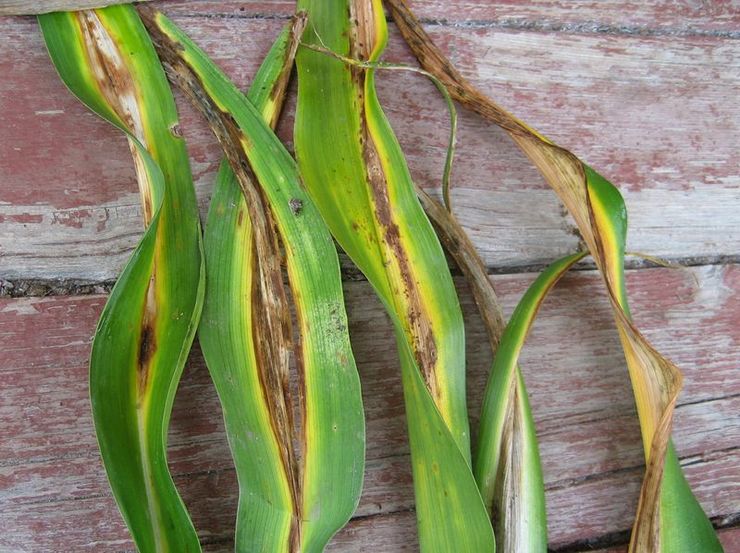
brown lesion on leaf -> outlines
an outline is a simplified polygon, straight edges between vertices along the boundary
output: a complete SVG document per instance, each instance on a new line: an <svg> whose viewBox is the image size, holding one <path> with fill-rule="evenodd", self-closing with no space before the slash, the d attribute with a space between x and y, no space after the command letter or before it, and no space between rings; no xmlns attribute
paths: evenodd
<svg viewBox="0 0 740 553"><path fill-rule="evenodd" d="M439 387L436 380L437 347L433 329L424 308L418 284L413 275L411 264L401 238L400 230L393 217L388 193L386 180L378 154L372 139L368 136L364 142L363 155L376 217L382 232L381 242L384 246L384 255L388 269L394 272L403 290L396 290L396 300L405 314L406 332L411 341L412 348L416 360L429 391L435 399L439 399ZM363 120L363 132L367 133L366 125ZM402 294L404 298L398 298L398 291Z"/></svg>
<svg viewBox="0 0 740 553"><path fill-rule="evenodd" d="M230 113L221 110L209 96L196 70L180 55L183 47L159 28L155 10L140 5L139 10L143 21L149 31L170 80L179 87L206 118L220 143L245 197L247 213L252 229L252 265L258 272L252 282L251 299L252 319L259 323L253 325L253 344L257 361L257 369L264 401L268 411L275 439L280 451L282 465L291 493L294 511L289 540L289 551L298 552L301 547L301 522L302 518L301 475L297 445L304 443L304 435L299 436L292 409L293 402L289 385L289 363L293 350L293 334L289 305L283 278L280 236L274 220L271 207L253 171L247 154L250 143ZM302 377L298 387L299 395L303 395L304 387Z"/></svg>
<svg viewBox="0 0 740 553"><path fill-rule="evenodd" d="M148 320L141 329L139 351L137 361L138 367L146 367L151 360L156 349L156 339L154 329L150 322Z"/></svg>
<svg viewBox="0 0 740 553"><path fill-rule="evenodd" d="M146 323L141 329L137 362L138 387L141 393L145 390L149 374L149 367L153 356L156 350L156 338L154 329L151 324Z"/></svg>
<svg viewBox="0 0 740 553"><path fill-rule="evenodd" d="M106 103L130 133L146 148L147 144L135 81L127 64L126 56L120 49L97 14L94 10L75 11L75 19L78 26L89 68L95 78L98 90L103 97ZM135 165L141 198L144 217L144 223L147 227L153 216L153 203L151 187L139 149L128 139Z"/></svg>
<svg viewBox="0 0 740 553"><path fill-rule="evenodd" d="M170 132L174 138L178 138L178 139L183 137L183 135L181 127L179 123L176 123L170 126Z"/></svg>
<svg viewBox="0 0 740 553"><path fill-rule="evenodd" d="M435 335L422 300L422 295L413 273L412 266L402 240L400 229L393 216L393 212L388 193L388 185L378 152L369 131L363 107L364 101L365 69L352 66L352 77L361 109L360 121L361 129L359 139L371 198L379 228L379 243L383 244L383 253L385 264L392 273L391 280L402 288L395 291L397 305L404 314L406 333L411 343L413 353L430 394L438 402L441 393L435 369L438 357ZM360 0L352 0L350 4L350 57L367 61L374 47L375 25L372 3Z"/></svg>
<svg viewBox="0 0 740 553"><path fill-rule="evenodd" d="M297 198L291 198L289 201L289 206L292 213L296 216L300 214L303 208L303 203L301 199Z"/></svg>
<svg viewBox="0 0 740 553"><path fill-rule="evenodd" d="M375 36L376 31L375 27L374 8L372 2L365 0L351 0L349 6L350 28L350 55L354 59L368 60L374 48Z"/></svg>
<svg viewBox="0 0 740 553"><path fill-rule="evenodd" d="M137 403L140 403L142 398L145 394L150 379L153 362L158 346L156 331L157 306L156 295L156 280L153 273L149 281L142 311L136 361L136 367L138 400Z"/></svg>
<svg viewBox="0 0 740 553"><path fill-rule="evenodd" d="M126 58L94 10L75 12L76 21L79 26L85 53L88 59L88 64L96 80L99 91L109 106L132 133L145 145L145 140L138 102L137 92L134 80L126 63Z"/></svg>
<svg viewBox="0 0 740 553"><path fill-rule="evenodd" d="M282 69L269 92L269 98L272 104L269 122L268 123L273 130L277 125L280 116L282 112L282 105L286 97L286 92L291 76L295 57L308 21L308 14L304 11L298 11L291 20L291 23L288 40L284 53Z"/></svg>
<svg viewBox="0 0 740 553"><path fill-rule="evenodd" d="M152 193L152 188L142 155L137 145L129 139L129 145L137 176L137 182L138 182L143 215L143 220L145 229L151 223L154 213L154 203Z"/></svg>

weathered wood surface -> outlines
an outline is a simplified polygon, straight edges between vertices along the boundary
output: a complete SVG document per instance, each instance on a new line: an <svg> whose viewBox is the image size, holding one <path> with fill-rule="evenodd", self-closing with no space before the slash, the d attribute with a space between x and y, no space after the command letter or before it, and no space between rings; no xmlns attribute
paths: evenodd
<svg viewBox="0 0 740 553"><path fill-rule="evenodd" d="M0 0L0 15L19 15L40 14L58 11L73 10L77 10L100 7L117 4L126 3L130 0L40 0L36 1L20 0ZM140 1L148 1L146 0L137 0Z"/></svg>
<svg viewBox="0 0 740 553"><path fill-rule="evenodd" d="M656 0L641 2L617 0L593 0L567 3L549 0L491 2L487 0L457 0L452 3L442 0L418 0L409 2L423 20L431 23L460 24L470 27L507 27L576 32L610 32L655 34L657 32L675 34L712 34L732 36L738 32L739 7L729 0L710 2ZM190 15L196 13L216 14L223 16L287 16L294 11L294 0L247 0L235 1L213 0L172 0L160 3L173 13ZM120 3L124 0L0 0L0 15L23 13L42 13L64 9L80 9Z"/></svg>
<svg viewBox="0 0 740 553"><path fill-rule="evenodd" d="M3 346L0 376L3 392L0 396L0 513L0 551L19 552L72 551L128 551L132 548L107 486L98 455L89 414L86 362L95 322L105 300L104 296L0 299L0 336ZM552 547L584 552L590 540L606 545L624 543L633 516L643 469L639 430L620 348L598 277L591 270L569 274L545 304L522 358L543 454ZM717 525L733 527L740 517L740 326L740 301L740 264L679 270L643 269L628 272L628 283L636 319L653 343L685 369L686 383L676 413L674 436L680 457L697 496ZM367 282L345 283L353 344L361 373L368 424L368 459L365 488L356 518L334 540L331 551L364 552L371 543L375 552L415 551L413 501L399 374L391 328ZM235 480L215 393L199 352L192 354L176 400L170 439L171 466L208 551L229 551L236 503ZM483 330L465 290L460 289L468 321L471 415L475 419L490 358ZM535 275L531 274L494 276L507 314ZM737 531L722 534L728 541Z"/></svg>
<svg viewBox="0 0 740 553"><path fill-rule="evenodd" d="M512 111L582 157L622 187L630 210L629 248L700 266L690 270L642 269L628 273L636 320L658 347L685 370L686 384L676 414L674 438L690 482L716 525L728 553L740 552L740 265L740 181L737 147L740 137L740 7L735 1L562 1L418 0L411 2L462 71ZM52 284L62 277L96 284L114 279L141 235L141 218L131 160L123 138L76 102L54 74L33 17L3 17L0 26L0 296L8 278L30 295L44 293L44 287L21 288L20 280L50 281L58 294L74 288ZM98 455L89 414L86 357L104 295L44 298L0 299L0 552L131 551L132 545L110 494ZM532 399L544 459L551 542L555 550L624 552L643 469L639 430L619 344L597 276L589 270L568 276L546 305L524 352L523 365ZM540 177L502 134L462 112L454 195L455 208L490 267L499 272L521 271L573 250L579 244L572 225ZM353 343L361 372L368 423L368 459L365 490L355 519L333 540L331 551L416 551L413 498L398 371L389 323L365 282L346 282ZM172 468L208 552L232 550L235 481L216 396L197 348L186 370L176 402L170 441ZM175 0L158 3L244 86L294 5L293 0ZM388 72L380 77L381 94L417 181L432 189L439 183L445 148L447 119L443 102L428 82L406 73ZM178 94L201 207L206 209L220 152L207 127ZM474 420L490 358L482 329L463 288L463 303L468 316L471 415ZM534 274L522 273L494 277L508 313ZM387 60L412 61L398 37L393 37ZM279 132L289 142L292 117L286 117ZM21 0L0 0L1 9Z"/></svg>
<svg viewBox="0 0 740 553"><path fill-rule="evenodd" d="M738 258L740 254L740 178L736 145L740 142L740 43L728 29L738 29L740 10L734 2L716 2L702 8L687 1L677 10L672 2L631 3L625 8L612 3L587 2L567 9L562 2L445 2L431 1L415 3L427 20L472 21L467 27L436 23L430 30L467 75L518 115L575 152L622 187L630 210L629 248L693 264ZM78 279L98 281L114 279L139 238L141 219L132 166L124 138L77 103L54 75L33 18L4 18L0 35L0 106L3 147L0 151L0 279ZM571 251L579 243L572 224L538 174L505 137L468 114L462 114L453 198L459 215L490 267L502 270L534 266ZM293 3L285 0L273 2L165 2L161 4L242 85L246 85ZM447 117L442 99L422 77L387 71L380 80L381 93L417 181L432 189L439 182L446 141ZM205 211L220 154L214 139L187 103L181 100L182 126L187 137L201 205ZM397 36L392 42L386 59L411 61ZM289 139L291 120L286 116L281 135Z"/></svg>
<svg viewBox="0 0 740 553"><path fill-rule="evenodd" d="M738 32L740 9L736 3L726 0L710 2L700 2L693 0L651 0L643 2L618 0L581 0L577 2L565 2L554 0L536 0L525 2L514 0L494 1L486 0L408 0L411 6L423 21L431 23L454 24L470 27L492 27L535 28L545 30L577 32L615 32L624 33L717 34L733 36ZM294 9L294 0L248 0L244 1L204 0L175 0L161 3L170 12L187 14L206 13L230 16L258 16L289 15Z"/></svg>

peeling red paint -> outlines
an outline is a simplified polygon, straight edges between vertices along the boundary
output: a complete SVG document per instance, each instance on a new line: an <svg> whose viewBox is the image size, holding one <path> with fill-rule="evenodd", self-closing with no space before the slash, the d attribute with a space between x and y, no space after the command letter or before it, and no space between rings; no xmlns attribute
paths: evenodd
<svg viewBox="0 0 740 553"><path fill-rule="evenodd" d="M68 227L80 229L83 228L84 220L92 217L92 212L88 209L61 211L53 213L52 218L52 224L60 224Z"/></svg>

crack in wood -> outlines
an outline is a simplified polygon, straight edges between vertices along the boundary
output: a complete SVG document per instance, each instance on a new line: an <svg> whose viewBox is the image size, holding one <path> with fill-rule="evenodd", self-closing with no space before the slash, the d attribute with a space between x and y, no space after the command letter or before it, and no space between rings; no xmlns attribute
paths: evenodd
<svg viewBox="0 0 740 553"><path fill-rule="evenodd" d="M0 278L0 298L75 296L108 294L116 283L115 279L39 278ZM683 257L667 257L662 260L674 265L680 265L688 268L692 267L727 266L740 264L740 255L699 256ZM500 267L488 265L487 270L489 276L512 275L541 272L548 264L535 263ZM348 262L342 253L339 257L344 259L342 270L342 280L346 282L365 281L365 276ZM653 262L642 259L628 259L625 263L625 270L645 270L661 268ZM594 262L587 258L574 266L571 271L587 272L595 269ZM461 277L461 272L452 264L450 270L454 277Z"/></svg>

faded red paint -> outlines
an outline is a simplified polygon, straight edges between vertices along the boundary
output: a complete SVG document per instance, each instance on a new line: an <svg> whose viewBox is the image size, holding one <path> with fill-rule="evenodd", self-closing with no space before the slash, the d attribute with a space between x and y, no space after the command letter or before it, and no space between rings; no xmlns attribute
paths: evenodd
<svg viewBox="0 0 740 553"><path fill-rule="evenodd" d="M0 485L5 498L0 513L5 528L36 549L58 549L61 543L90 543L103 539L125 544L128 535L112 501L97 455L89 412L87 365L91 337L104 300L103 296L0 300L0 333L5 339L0 370L4 398L0 412L0 462L5 467ZM567 275L547 300L523 352L522 365L530 392L542 450L553 544L561 546L628 528L640 484L642 450L622 354L598 274L588 271ZM638 322L657 346L666 351L685 370L686 384L676 416L675 437L680 455L700 459L688 469L689 479L711 515L728 516L736 505L736 483L740 470L731 423L736 417L740 381L738 347L706 338L720 335L728 319L740 320L740 303L727 300L740 292L740 266L692 269L700 280L700 290L683 271L662 268L627 272L629 288ZM366 281L345 284L355 356L362 363L364 403L367 415L368 459L365 489L356 519L337 539L333 551L357 553L362 545L394 543L400 527L414 531L414 514L394 512L412 507L413 497L400 382L392 328ZM216 537L232 536L236 489L218 401L201 356L196 348L185 371L175 404L169 440L174 477L199 527ZM485 332L474 315L475 308L463 285L462 305L468 321L470 409L477 410L490 364L490 352L475 345L485 343ZM535 275L518 273L494 278L505 312L509 313ZM676 339L675 330L692 326L693 332ZM737 341L740 330L730 328L728 336Z"/></svg>
<svg viewBox="0 0 740 553"><path fill-rule="evenodd" d="M52 213L52 224L58 224L69 227L78 229L82 228L85 223L85 220L91 218L93 214L89 209L79 209L73 210Z"/></svg>
<svg viewBox="0 0 740 553"><path fill-rule="evenodd" d="M0 223L9 222L25 224L32 223L39 223L43 221L43 216L39 214L20 213L22 214L14 214L6 215L0 214Z"/></svg>

